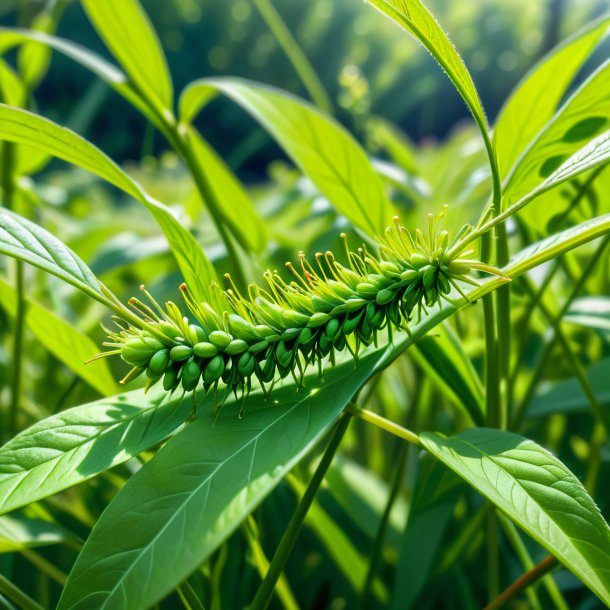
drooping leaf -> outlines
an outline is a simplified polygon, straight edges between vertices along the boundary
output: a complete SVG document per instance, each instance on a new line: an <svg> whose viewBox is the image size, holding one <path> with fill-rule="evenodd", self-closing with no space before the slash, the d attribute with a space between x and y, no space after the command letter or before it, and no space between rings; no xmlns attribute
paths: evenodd
<svg viewBox="0 0 610 610"><path fill-rule="evenodd" d="M590 401L584 393L582 384L576 377L566 380L544 385L533 400L527 412L527 417L531 419L545 417L557 413L590 412ZM610 375L610 358L604 358L586 369L587 380L600 405L605 408L610 408L610 386L608 382Z"/></svg>
<svg viewBox="0 0 610 610"><path fill-rule="evenodd" d="M56 276L104 304L109 305L108 297L104 293L99 283L91 271L80 258L59 240L36 224L10 211L0 207L0 253L16 258L41 269Z"/></svg>
<svg viewBox="0 0 610 610"><path fill-rule="evenodd" d="M531 440L506 431L479 428L469 430L457 436L449 437L434 433L425 433L420 436L423 446L500 509L583 581L606 605L610 604L610 529L593 501L580 482L560 460Z"/></svg>
<svg viewBox="0 0 610 610"><path fill-rule="evenodd" d="M213 281L217 280L214 269L194 237L171 212L167 207L148 196L139 185L102 152L86 140L73 132L33 113L0 104L0 139L27 145L44 151L58 158L94 173L144 204L153 216L165 234L184 278L195 295L197 299L215 303L218 298L218 291L213 291L210 286Z"/></svg>
<svg viewBox="0 0 610 610"><path fill-rule="evenodd" d="M28 327L42 345L76 374L94 388L103 396L119 393L119 387L111 374L106 360L99 360L87 364L85 363L101 350L91 339L65 320L32 299L27 299L25 320ZM0 305L13 317L16 312L16 295L14 289L0 276Z"/></svg>
<svg viewBox="0 0 610 610"><path fill-rule="evenodd" d="M0 521L0 553L11 553L21 549L38 547L61 543L67 540L74 541L78 538L59 525L45 520L11 516L1 516Z"/></svg>
<svg viewBox="0 0 610 610"><path fill-rule="evenodd" d="M180 120L186 123L190 122L204 105L210 101L218 92L225 94L251 114L273 136L304 174L308 176L326 198L355 226L372 235L380 234L391 221L394 214L379 177L372 167L364 151L345 129L307 102L277 89L240 79L200 79L187 86L180 98Z"/></svg>
<svg viewBox="0 0 610 610"><path fill-rule="evenodd" d="M168 400L166 393L146 398L141 391L135 391L66 410L39 422L22 432L0 448L0 515L89 479L155 445L176 430L191 413L191 405L177 397Z"/></svg>
<svg viewBox="0 0 610 610"><path fill-rule="evenodd" d="M30 91L34 90L47 71L51 56L51 50L43 45L33 44L26 44L21 47L17 55L17 62L20 75L24 83ZM57 24L54 16L43 10L35 17L30 26L31 30L50 34L54 33Z"/></svg>
<svg viewBox="0 0 610 610"><path fill-rule="evenodd" d="M487 127L484 111L474 83L462 59L444 31L423 3L419 0L366 0L373 6L392 20L422 44L440 65L449 77L459 93L465 101L481 131L486 134Z"/></svg>
<svg viewBox="0 0 610 610"><path fill-rule="evenodd" d="M588 79L577 90L533 140L515 164L507 179L503 194L508 204L519 199L540 184L585 144L606 130L610 125L610 61L607 61Z"/></svg>
<svg viewBox="0 0 610 610"><path fill-rule="evenodd" d="M166 60L156 34L145 13L137 0L106 0L102 3L95 0L80 0L95 28L143 97L160 111L171 114L173 103L173 88Z"/></svg>
<svg viewBox="0 0 610 610"><path fill-rule="evenodd" d="M575 299L570 306L563 319L567 322L607 333L610 332L610 297L604 296L591 296Z"/></svg>
<svg viewBox="0 0 610 610"><path fill-rule="evenodd" d="M601 39L607 35L610 22L610 18L606 16L588 25L549 53L531 70L517 86L501 110L494 128L494 140L501 177L504 178L519 156L536 135L552 117L572 80Z"/></svg>

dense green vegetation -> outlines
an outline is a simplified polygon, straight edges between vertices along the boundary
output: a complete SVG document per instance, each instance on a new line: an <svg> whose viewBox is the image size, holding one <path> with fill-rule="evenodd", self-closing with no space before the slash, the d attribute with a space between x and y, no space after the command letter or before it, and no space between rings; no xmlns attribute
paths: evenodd
<svg viewBox="0 0 610 610"><path fill-rule="evenodd" d="M573 34L558 44L563 21L547 23L546 37L526 41L547 14L528 3L490 3L478 10L430 3L443 25L480 32L490 16L514 15L497 34L514 45L511 62L484 36L465 46L464 62L437 21L419 0L370 0L366 6L343 2L290 3L263 1L224 3L80 0L80 6L64 2L22 3L0 31L0 441L0 606L25 609L272 608L513 608L585 610L610 605L610 496L607 489L610 355L610 169L610 63L605 59L610 21L593 2L559 15ZM70 71L92 74L75 99L52 92ZM208 26L207 13L217 38L196 70L188 55ZM523 74L533 55L540 59L510 92L497 69ZM104 45L96 48L74 23L95 29ZM282 66L264 83L256 71ZM425 60L407 34L419 41L430 58ZM414 143L433 133L443 139ZM404 86L413 74L413 96Z"/></svg>

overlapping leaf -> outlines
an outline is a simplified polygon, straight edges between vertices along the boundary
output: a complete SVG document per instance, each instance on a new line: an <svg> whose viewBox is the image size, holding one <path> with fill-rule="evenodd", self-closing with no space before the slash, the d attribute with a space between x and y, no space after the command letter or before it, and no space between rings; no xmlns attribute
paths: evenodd
<svg viewBox="0 0 610 610"><path fill-rule="evenodd" d="M579 577L606 605L610 605L610 529L595 504L582 485L560 460L532 441L515 434L495 429L472 429L452 438L433 433L423 433L421 439L423 446L499 508Z"/></svg>

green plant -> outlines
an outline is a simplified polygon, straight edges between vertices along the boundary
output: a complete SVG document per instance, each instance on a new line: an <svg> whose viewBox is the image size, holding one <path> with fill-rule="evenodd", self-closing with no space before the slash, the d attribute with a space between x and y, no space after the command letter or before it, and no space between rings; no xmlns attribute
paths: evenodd
<svg viewBox="0 0 610 610"><path fill-rule="evenodd" d="M523 593L530 607L586 608L592 593L610 607L610 530L604 518L610 499L596 484L607 467L608 397L603 368L608 362L606 302L610 216L606 194L610 153L609 62L604 63L560 105L577 73L610 28L609 17L593 23L544 57L508 99L491 133L471 75L439 25L419 0L369 0L419 41L441 65L471 111L478 133L459 137L420 159L392 125L372 120L370 134L387 165L374 164L358 142L331 117L298 97L248 81L228 78L195 80L182 92L175 115L172 80L155 34L137 0L81 1L88 15L123 71L71 42L34 30L0 29L0 51L16 47L41 54L36 77L0 64L4 104L0 106L3 203L0 213L0 251L15 260L15 283L0 282L1 306L14 320L10 403L4 414L10 438L0 450L0 512L0 541L38 569L39 588L22 583L17 569L0 581L1 598L30 609L59 600L58 608L215 607L322 606L320 578L294 572L288 560L305 522L327 550L334 580L348 602L369 606L495 608ZM170 301L164 308L132 299L130 310L115 293L125 288L116 278L99 278L68 245L28 217L40 203L26 180L53 156L92 173L142 204L163 232L184 282L182 291L194 324ZM199 112L220 93L232 99L261 123L366 246L342 255L316 255L318 270L303 259L294 281L267 271L268 290L248 285L256 266L274 267L266 235L272 223L193 124ZM180 218L85 138L26 109L52 48L99 75L153 124L183 163L227 256L221 262L235 280L223 293L216 269L196 239L204 231ZM108 347L134 367L125 379L148 378L144 390L119 394L105 360L96 360L97 376L82 366L81 353L93 357L91 339L45 306L46 283L28 293L22 262L55 276L117 316ZM33 405L44 416L31 425L23 383L25 326L46 349L105 397L64 410L63 391L56 412ZM274 28L292 62L325 107L328 99L276 13L271 11ZM56 565L34 549L47 540L71 551ZM236 588L245 573L235 561L247 545L251 559L247 571L263 581ZM559 583L547 573L561 562L585 587ZM434 197L454 198L448 218L428 216L441 203ZM459 600L435 597L436 583L444 579ZM396 534L397 510L408 500L410 517ZM427 230L406 231L423 213L430 219ZM542 379L552 384L563 402L538 390ZM334 460L341 444L360 462ZM72 497L57 494L95 477L97 486L80 486ZM577 309L581 294L594 302L588 316ZM330 438L318 463L312 450L327 434ZM323 502L325 476L335 502ZM383 502L373 506L374 489L383 489ZM83 547L71 528L89 535ZM402 221L385 230L399 209ZM465 575L475 565L485 578ZM60 570L76 558L68 577ZM563 438L571 425L580 436ZM182 398L190 391L196 411ZM89 306L81 299L73 314Z"/></svg>

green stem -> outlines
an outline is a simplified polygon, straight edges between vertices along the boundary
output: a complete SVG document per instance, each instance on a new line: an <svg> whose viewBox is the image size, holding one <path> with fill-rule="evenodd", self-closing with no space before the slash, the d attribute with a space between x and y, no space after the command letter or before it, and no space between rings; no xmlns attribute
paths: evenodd
<svg viewBox="0 0 610 610"><path fill-rule="evenodd" d="M533 568L524 574L487 605L483 610L497 610L524 590L548 573L557 566L558 562L553 556L548 556Z"/></svg>
<svg viewBox="0 0 610 610"><path fill-rule="evenodd" d="M556 332L545 347L535 372L520 404L514 415L511 428L515 429L519 427L522 422L530 403L534 396L538 383L542 377L545 365L552 351L559 339ZM551 326L555 329L559 328L559 323L571 305L573 301L579 294L593 269L598 263L605 249L610 243L610 236L606 236L601 242L599 247L589 261L564 303L561 309L557 315L551 318ZM532 289L527 276L523 276L526 289L530 295L534 295L537 291ZM542 306L542 301L538 299L538 303ZM544 310L549 314L548 310L544 306Z"/></svg>
<svg viewBox="0 0 610 610"><path fill-rule="evenodd" d="M12 437L17 431L17 421L21 392L23 357L23 341L24 337L26 306L23 262L14 260L14 279L16 298L15 330L13 339L12 362L11 397L9 407L8 434ZM14 181L15 145L10 142L4 142L2 152L2 158L1 183L4 206L11 211L14 206Z"/></svg>
<svg viewBox="0 0 610 610"><path fill-rule="evenodd" d="M358 407L351 402L345 409L346 412L383 430L401 439L421 447L419 438L417 434L371 411Z"/></svg>
<svg viewBox="0 0 610 610"><path fill-rule="evenodd" d="M497 596L500 590L500 583L499 554L500 546L498 522L498 518L493 506L490 506L487 516L487 540L488 562L488 594L491 599Z"/></svg>
<svg viewBox="0 0 610 610"><path fill-rule="evenodd" d="M332 114L332 104L321 82L312 66L270 0L253 0L254 4L289 60L311 98L318 107L328 114Z"/></svg>
<svg viewBox="0 0 610 610"><path fill-rule="evenodd" d="M194 591L188 582L189 581L185 581L179 585L176 590L184 606L188 610L206 610L203 604Z"/></svg>
<svg viewBox="0 0 610 610"><path fill-rule="evenodd" d="M0 592L6 596L10 600L17 604L22 610L45 610L40 605L2 575L0 573Z"/></svg>
<svg viewBox="0 0 610 610"><path fill-rule="evenodd" d="M398 463L395 470L390 491L376 534L371 552L366 576L361 595L361 608L365 610L370 607L369 602L369 598L371 590L381 559L383 547L392 509L400 491L407 462L408 451L409 445L402 443L399 450Z"/></svg>
<svg viewBox="0 0 610 610"><path fill-rule="evenodd" d="M311 505L346 431L351 417L344 413L338 421L326 450L317 468L282 537L270 565L269 569L250 606L250 610L265 610L270 602L273 595L274 589L292 549Z"/></svg>

